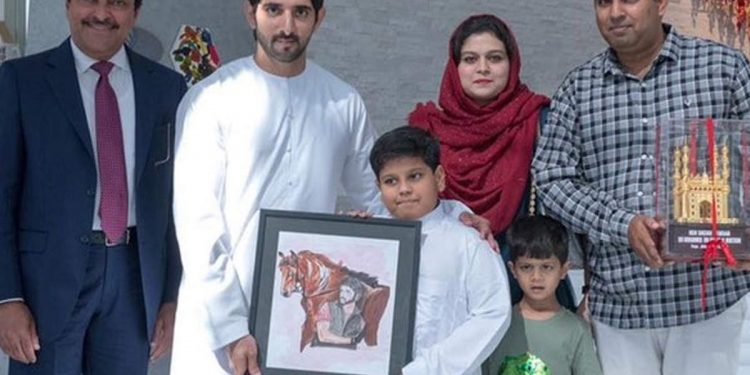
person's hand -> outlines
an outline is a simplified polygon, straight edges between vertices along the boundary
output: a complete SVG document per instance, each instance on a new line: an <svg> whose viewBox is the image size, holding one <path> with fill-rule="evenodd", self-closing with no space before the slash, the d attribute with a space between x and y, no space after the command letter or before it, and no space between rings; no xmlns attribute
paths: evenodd
<svg viewBox="0 0 750 375"><path fill-rule="evenodd" d="M260 369L257 362L258 351L256 341L250 334L235 341L227 346L227 353L229 357L231 367L234 375L244 375L248 373L251 375L261 375Z"/></svg>
<svg viewBox="0 0 750 375"><path fill-rule="evenodd" d="M150 344L150 361L154 362L170 351L172 345L173 339L174 326L176 309L176 303L165 303L161 307L157 317L155 328L152 341Z"/></svg>
<svg viewBox="0 0 750 375"><path fill-rule="evenodd" d="M720 262L720 265L734 271L750 271L750 260L739 260L739 258L733 266L729 266L726 262Z"/></svg>
<svg viewBox="0 0 750 375"><path fill-rule="evenodd" d="M469 226L477 230L480 234L482 238L486 240L491 248L497 253L499 253L499 246L495 239L491 229L490 221L478 215L468 212L462 212L459 216L459 220L465 225Z"/></svg>
<svg viewBox="0 0 750 375"><path fill-rule="evenodd" d="M641 259L651 268L659 268L665 265L660 253L659 246L659 240L664 231L664 225L654 218L642 215L638 215L631 220L628 230L628 237L630 246Z"/></svg>
<svg viewBox="0 0 750 375"><path fill-rule="evenodd" d="M576 314L588 323L591 323L590 316L590 312L588 304L588 293L585 293L581 301L576 310Z"/></svg>
<svg viewBox="0 0 750 375"><path fill-rule="evenodd" d="M13 359L24 364L31 364L37 362L36 351L40 350L40 346L39 339L37 334L34 320L26 304L22 302L8 302L0 304L0 349Z"/></svg>
<svg viewBox="0 0 750 375"><path fill-rule="evenodd" d="M344 215L351 217L358 218L367 219L373 217L373 213L361 210L349 210L347 211L340 211L339 214Z"/></svg>

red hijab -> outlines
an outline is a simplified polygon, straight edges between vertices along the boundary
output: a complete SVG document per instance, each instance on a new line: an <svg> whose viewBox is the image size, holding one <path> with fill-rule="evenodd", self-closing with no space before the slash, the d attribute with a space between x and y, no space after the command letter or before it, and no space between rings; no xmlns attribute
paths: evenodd
<svg viewBox="0 0 750 375"><path fill-rule="evenodd" d="M520 53L514 37L509 30L507 50L512 53L507 85L494 101L481 107L463 92L456 62L453 58L452 49L449 42L449 59L446 65L439 94L439 107L432 102L418 104L409 117L409 125L427 130L441 142L441 162L446 173L446 188L442 196L449 199L456 199L466 204L477 214L489 219L494 233L504 232L514 219L526 192L539 119L539 110L550 102L548 98L530 91L520 80L519 73L521 69ZM477 17L487 17L485 14L468 18L454 32L452 41L463 26ZM503 25L500 19L490 16Z"/></svg>

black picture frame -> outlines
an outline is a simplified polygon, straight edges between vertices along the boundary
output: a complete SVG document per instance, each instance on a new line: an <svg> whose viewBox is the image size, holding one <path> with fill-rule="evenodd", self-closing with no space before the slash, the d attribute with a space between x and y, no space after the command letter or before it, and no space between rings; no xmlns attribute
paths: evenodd
<svg viewBox="0 0 750 375"><path fill-rule="evenodd" d="M250 329L258 344L259 364L264 375L400 374L403 367L411 361L421 236L421 222L374 218L364 219L338 215L263 209L260 216L250 322ZM322 321L331 332L339 328L336 334L323 334L319 325ZM331 343L331 336L337 340L349 337L350 344ZM344 319L340 318L347 305L354 311ZM353 284L350 294L343 292L343 284ZM337 301L348 296L352 296L349 305Z"/></svg>

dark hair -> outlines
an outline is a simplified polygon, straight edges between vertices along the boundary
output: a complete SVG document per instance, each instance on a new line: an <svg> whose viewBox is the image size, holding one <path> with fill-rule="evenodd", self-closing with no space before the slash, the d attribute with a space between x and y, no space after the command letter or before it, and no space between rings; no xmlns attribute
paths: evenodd
<svg viewBox="0 0 750 375"><path fill-rule="evenodd" d="M467 38L475 34L490 33L497 37L504 45L510 61L515 53L515 43L512 33L504 22L493 15L473 15L461 23L457 28L453 34L450 41L450 47L453 60L457 65L460 60L461 50Z"/></svg>
<svg viewBox="0 0 750 375"><path fill-rule="evenodd" d="M511 261L515 262L520 256L525 256L536 259L545 259L554 256L558 258L562 264L568 260L568 231L560 222L550 217L541 215L524 217L516 220L511 226L507 232L507 239L510 249L510 255Z"/></svg>
<svg viewBox="0 0 750 375"><path fill-rule="evenodd" d="M318 11L322 8L324 0L311 0L312 5L317 15ZM248 0L251 6L255 7L259 4L261 0Z"/></svg>
<svg viewBox="0 0 750 375"><path fill-rule="evenodd" d="M356 302L364 295L365 289L363 282L354 277L346 276L342 281L340 288L345 286L350 288L355 293L354 298Z"/></svg>
<svg viewBox="0 0 750 375"><path fill-rule="evenodd" d="M402 126L385 133L375 143L369 157L371 166L377 178L385 164L393 160L404 157L417 157L422 159L434 172L440 164L440 143L426 131L418 128L406 126Z"/></svg>

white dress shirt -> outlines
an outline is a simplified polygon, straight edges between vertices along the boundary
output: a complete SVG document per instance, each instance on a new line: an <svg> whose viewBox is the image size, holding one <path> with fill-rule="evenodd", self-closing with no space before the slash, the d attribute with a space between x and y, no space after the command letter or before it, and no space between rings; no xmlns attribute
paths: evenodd
<svg viewBox="0 0 750 375"><path fill-rule="evenodd" d="M303 73L290 78L271 75L257 66L251 56L226 65L192 88L181 101L177 116L177 147L175 157L175 175L174 214L184 271L179 297L175 338L171 370L173 374L201 373L210 374L229 373L222 347L249 333L248 322L255 262L259 209L266 208L333 213L341 185L356 208L369 208L377 201L375 179L368 165L368 156L374 140L374 133L367 119L365 107L359 94L350 86L309 60Z"/></svg>
<svg viewBox="0 0 750 375"><path fill-rule="evenodd" d="M477 231L460 223L455 216L455 208L443 201L436 209L422 219L422 235L413 350L414 360L403 369L403 375L438 375L481 374L480 366L500 342L510 324L511 306L507 275L500 256L492 251L486 241L482 239Z"/></svg>
<svg viewBox="0 0 750 375"><path fill-rule="evenodd" d="M135 98L132 74L125 48L121 47L119 51L108 60L115 65L109 75L109 81L117 97L118 106L123 134L123 146L127 180L128 196L128 227L136 226L135 202L136 198L134 193L135 165ZM99 74L90 67L99 61L86 55L71 39L71 45L84 109L86 116L98 173L98 161L96 137L95 94L96 85L99 79ZM99 213L101 190L101 184L97 178L95 209L93 216L93 230L101 230L101 219Z"/></svg>

